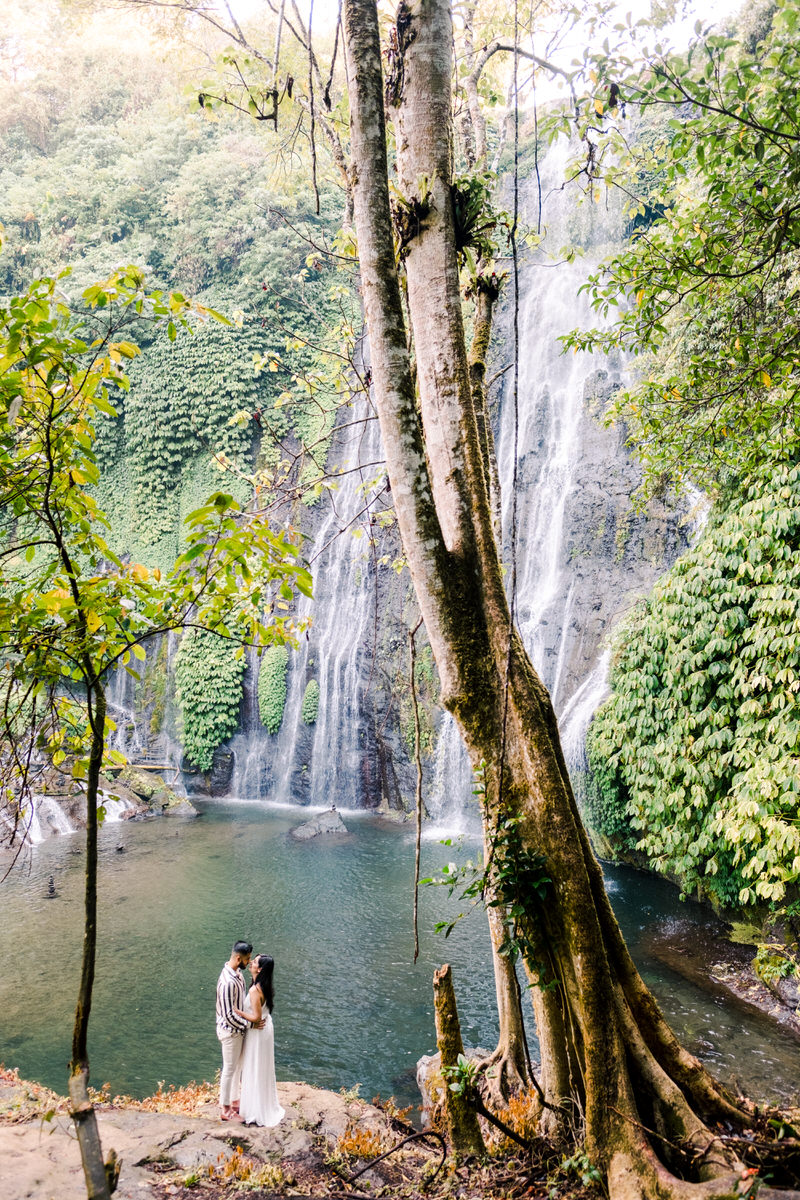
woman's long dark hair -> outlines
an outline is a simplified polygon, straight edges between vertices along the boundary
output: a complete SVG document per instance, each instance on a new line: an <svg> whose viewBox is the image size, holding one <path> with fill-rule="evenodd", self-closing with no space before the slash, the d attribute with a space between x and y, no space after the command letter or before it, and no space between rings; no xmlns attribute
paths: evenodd
<svg viewBox="0 0 800 1200"><path fill-rule="evenodd" d="M269 1012L273 1011L274 1000L273 985L274 960L270 955L257 955L258 973L253 984L259 987Z"/></svg>

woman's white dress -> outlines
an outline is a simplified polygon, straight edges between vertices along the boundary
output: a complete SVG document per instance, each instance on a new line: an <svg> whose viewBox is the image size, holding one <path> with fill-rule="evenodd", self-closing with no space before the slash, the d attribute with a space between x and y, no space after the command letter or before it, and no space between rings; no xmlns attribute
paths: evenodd
<svg viewBox="0 0 800 1200"><path fill-rule="evenodd" d="M276 1126L285 1114L278 1101L274 1062L274 1034L271 1016L264 1006L261 1014L266 1017L264 1027L260 1029L250 1026L246 1032L242 1060L240 1115L244 1122L266 1127ZM252 1013L249 997L245 1011Z"/></svg>

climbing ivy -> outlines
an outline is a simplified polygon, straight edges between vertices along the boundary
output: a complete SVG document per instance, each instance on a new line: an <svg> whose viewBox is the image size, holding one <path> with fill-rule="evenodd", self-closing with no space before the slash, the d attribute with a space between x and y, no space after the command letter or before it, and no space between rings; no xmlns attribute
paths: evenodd
<svg viewBox="0 0 800 1200"><path fill-rule="evenodd" d="M266 506L280 489L310 504L320 495L332 430L342 398L351 395L342 382L361 317L356 293L324 253L309 254L309 239L321 245L340 224L341 194L321 177L319 211L311 198L302 153L288 180L265 155L261 130L247 117L210 118L204 111L190 113L178 79L193 67L184 59L179 73L170 48L155 57L137 43L121 63L117 47L101 43L87 56L81 35L63 31L26 63L24 89L1 79L0 197L5 249L0 264L0 292L16 292L37 274L52 275L68 265L73 273L61 285L68 293L107 273L117 261L146 264L155 285L177 288L232 318L230 325L196 323L194 336L173 340L143 323L133 333L143 352L131 376L131 390L115 417L98 420L96 452L103 476L96 498L111 519L111 547L163 572L182 549L184 516L220 487L244 506L256 490ZM81 86L63 87L78 61Z"/></svg>
<svg viewBox="0 0 800 1200"><path fill-rule="evenodd" d="M308 683L305 690L301 708L301 713L302 719L306 725L312 725L316 722L318 714L320 693L319 682L315 679L311 679Z"/></svg>
<svg viewBox="0 0 800 1200"><path fill-rule="evenodd" d="M681 559L638 608L617 637L612 675L613 695L597 715L590 730L590 760L594 768L589 816L617 846L628 847L632 835L657 869L677 875L686 889L699 886L722 904L783 903L795 893L800 872L800 574L800 467L772 464L750 480L740 501L715 521L695 547Z"/></svg>
<svg viewBox="0 0 800 1200"><path fill-rule="evenodd" d="M227 471L222 477L219 469L229 463L235 470L246 471L251 468L253 439L258 430L255 424L234 423L235 415L243 410L255 411L270 404L269 375L256 377L252 361L255 351L264 347L266 333L251 320L240 327L214 322L195 326L194 335L172 342L166 335L155 338L146 350L126 398L122 446L118 431L104 427L102 445L108 437L117 456L124 446L125 465L122 504L130 515L130 533L135 544L156 558L175 556L181 532L181 499L184 488L204 494L224 478L226 490L237 492L240 503L249 499L250 485ZM199 487L191 487L200 474Z"/></svg>
<svg viewBox="0 0 800 1200"><path fill-rule="evenodd" d="M259 674L258 687L259 710L262 723L271 734L277 733L282 723L287 691L288 652L285 646L272 646L262 656Z"/></svg>
<svg viewBox="0 0 800 1200"><path fill-rule="evenodd" d="M183 716L183 744L186 758L202 771L208 771L212 765L214 752L238 727L245 660L236 654L237 644L207 631L191 629L184 634L175 661L177 693Z"/></svg>

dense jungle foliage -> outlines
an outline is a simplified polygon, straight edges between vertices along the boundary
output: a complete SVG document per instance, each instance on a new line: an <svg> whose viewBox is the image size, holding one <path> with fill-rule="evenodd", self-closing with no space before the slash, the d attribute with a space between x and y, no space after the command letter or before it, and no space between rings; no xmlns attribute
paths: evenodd
<svg viewBox="0 0 800 1200"><path fill-rule="evenodd" d="M239 112L197 107L196 86L218 48L199 31L200 51L135 18L94 14L90 39L73 12L53 7L42 24L44 53L17 65L0 77L0 213L4 244L0 262L0 295L21 292L33 278L72 269L60 286L70 300L120 262L142 266L151 285L177 289L225 314L230 322L193 321L193 334L144 326L132 332L144 353L130 365L131 390L116 402L118 416L98 421L96 450L100 474L94 493L111 520L109 545L120 554L165 572L183 547L185 517L220 487L245 506L256 492L262 506L282 504L282 517L303 528L302 507L319 499L331 431L343 391L341 371L332 370L324 349L352 347L357 327L352 289L323 253L313 252L306 235L322 247L341 223L342 194L328 178L320 181L320 216L316 212L304 140L279 150L275 135ZM179 658L185 747L190 760L207 769L213 749L235 729L243 672L224 642L205 657L190 640ZM187 699L206 683L212 661L225 679L220 711L213 716ZM126 53L119 54L119 20L126 30Z"/></svg>
<svg viewBox="0 0 800 1200"><path fill-rule="evenodd" d="M646 95L639 139L611 169L611 179L631 188L631 238L590 282L598 312L620 314L612 327L572 336L573 346L632 351L640 358L633 385L614 402L608 418L626 420L632 446L644 465L644 493L681 483L704 488L713 503L707 527L691 549L635 610L615 639L611 695L589 730L589 818L612 851L644 854L651 865L728 906L796 907L800 872L800 707L800 539L797 459L799 446L796 294L800 233L796 196L800 169L798 13L796 5L765 3L748 12L734 36L714 36L687 56L665 56ZM604 151L621 148L617 133L605 134ZM632 79L621 94L641 100Z"/></svg>

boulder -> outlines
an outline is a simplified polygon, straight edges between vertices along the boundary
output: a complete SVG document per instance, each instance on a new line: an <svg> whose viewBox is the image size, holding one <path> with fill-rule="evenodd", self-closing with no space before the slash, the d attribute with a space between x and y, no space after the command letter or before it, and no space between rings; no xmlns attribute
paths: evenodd
<svg viewBox="0 0 800 1200"><path fill-rule="evenodd" d="M149 811L148 806L141 796L118 780L114 780L101 776L99 780L99 791L103 800L118 800L127 804L132 814L143 815Z"/></svg>
<svg viewBox="0 0 800 1200"><path fill-rule="evenodd" d="M228 794L233 777L235 762L235 756L231 751L218 746L214 752L211 770L208 774L208 789L212 797L224 796Z"/></svg>
<svg viewBox="0 0 800 1200"><path fill-rule="evenodd" d="M157 772L145 770L129 763L122 770L112 786L111 795L114 788L122 788L135 795L141 805L142 801L155 814L187 816L197 816L197 811L189 801L167 785L162 777Z"/></svg>
<svg viewBox="0 0 800 1200"><path fill-rule="evenodd" d="M318 836L342 835L349 833L341 817L334 807L316 816L292 830L291 835L298 840L308 840Z"/></svg>

